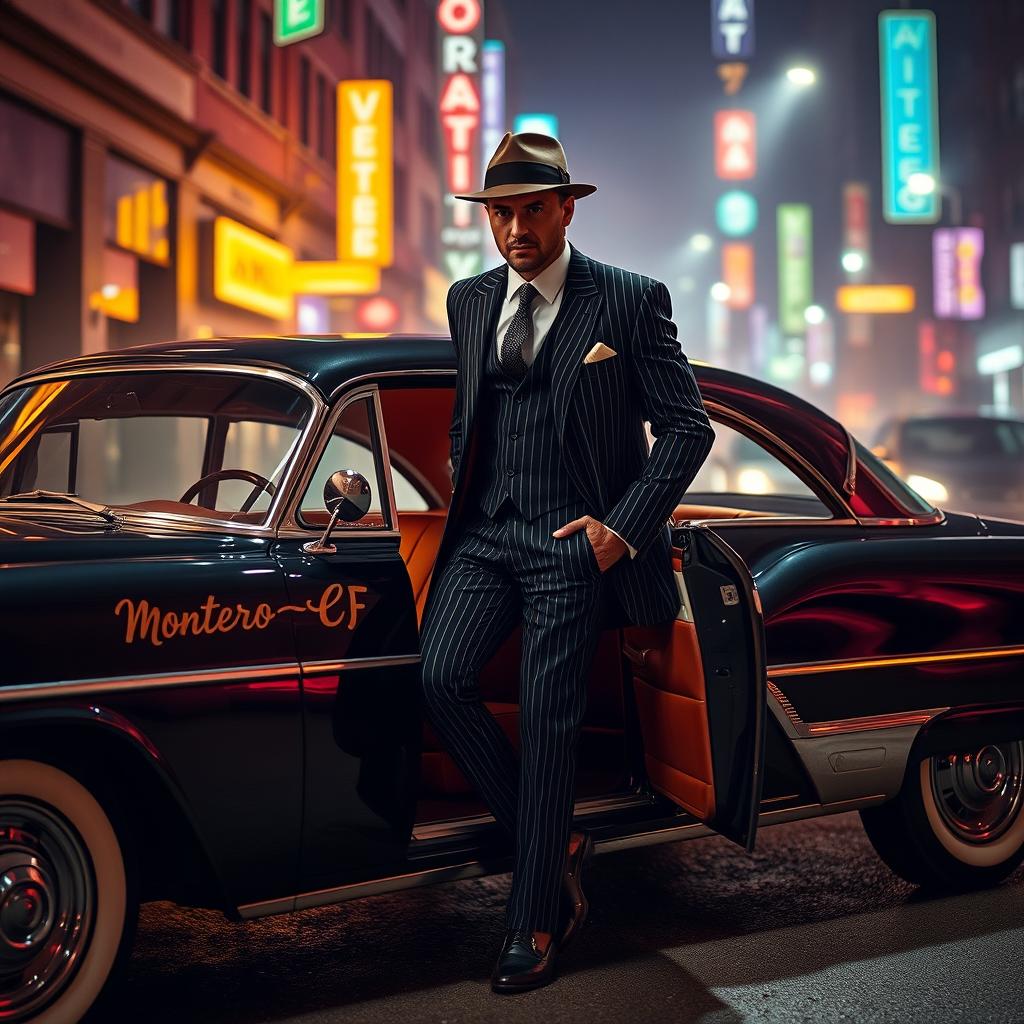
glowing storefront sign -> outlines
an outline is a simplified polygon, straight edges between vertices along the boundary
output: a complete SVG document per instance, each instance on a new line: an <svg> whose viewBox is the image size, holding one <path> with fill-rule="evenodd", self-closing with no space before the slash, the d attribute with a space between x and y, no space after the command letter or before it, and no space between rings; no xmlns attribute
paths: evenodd
<svg viewBox="0 0 1024 1024"><path fill-rule="evenodd" d="M295 294L308 295L358 295L371 294L381 290L381 270L377 265L334 261L301 261L294 264L291 271L291 289Z"/></svg>
<svg viewBox="0 0 1024 1024"><path fill-rule="evenodd" d="M390 266L393 258L393 88L390 80L347 80L339 83L337 94L338 127L337 206L338 256L341 261L367 262L380 267Z"/></svg>
<svg viewBox="0 0 1024 1024"><path fill-rule="evenodd" d="M441 236L445 269L452 280L477 274L481 271L483 233L478 205L454 199L454 195L474 191L482 177L480 155L481 102L479 57L482 45L483 15L481 0L439 0L437 18L441 29L440 48L441 86L439 107L444 139L444 165L443 178L446 192Z"/></svg>
<svg viewBox="0 0 1024 1024"><path fill-rule="evenodd" d="M731 309L747 309L752 305L754 298L754 247L744 243L728 243L722 247L722 279L731 291L727 303Z"/></svg>
<svg viewBox="0 0 1024 1024"><path fill-rule="evenodd" d="M914 193L909 186L910 176L919 172L940 180L936 75L935 18L931 11L882 11L879 17L883 168L883 214L886 221L897 224L914 223L933 223L939 219L940 196L936 191L926 194Z"/></svg>
<svg viewBox="0 0 1024 1024"><path fill-rule="evenodd" d="M913 287L905 285L845 285L837 289L836 305L839 310L846 313L904 313L913 311L915 307L915 291Z"/></svg>
<svg viewBox="0 0 1024 1024"><path fill-rule="evenodd" d="M758 222L758 207L756 199L749 193L741 190L731 190L721 195L716 204L716 224L723 233L732 237L742 237L753 231Z"/></svg>
<svg viewBox="0 0 1024 1024"><path fill-rule="evenodd" d="M985 297L980 278L980 266L984 248L984 234L980 228L965 227L948 229L936 229L933 233L933 288L934 310L936 317L969 320L982 318L985 312Z"/></svg>
<svg viewBox="0 0 1024 1024"><path fill-rule="evenodd" d="M715 118L715 153L716 173L719 178L730 180L750 179L754 176L756 169L755 140L755 115L748 111L736 110L716 111Z"/></svg>
<svg viewBox="0 0 1024 1024"><path fill-rule="evenodd" d="M711 9L712 55L718 59L748 59L754 55L754 0L711 0Z"/></svg>
<svg viewBox="0 0 1024 1024"><path fill-rule="evenodd" d="M285 46L313 36L322 33L324 26L324 14L325 0L275 0L274 9L274 43L279 46Z"/></svg>
<svg viewBox="0 0 1024 1024"><path fill-rule="evenodd" d="M790 335L803 335L806 329L805 310L813 302L812 259L812 215L810 206L803 204L780 204L777 209L778 266L779 270L779 320L782 331Z"/></svg>
<svg viewBox="0 0 1024 1024"><path fill-rule="evenodd" d="M144 169L112 155L107 156L105 171L105 239L150 261L166 266L170 260L168 186L164 180Z"/></svg>
<svg viewBox="0 0 1024 1024"><path fill-rule="evenodd" d="M221 216L214 220L214 295L219 300L279 320L291 318L293 311L293 294L291 289L292 249L229 218Z"/></svg>
<svg viewBox="0 0 1024 1024"><path fill-rule="evenodd" d="M557 116L550 113L528 113L517 115L514 122L514 133L527 132L544 135L554 138L558 138L559 124Z"/></svg>

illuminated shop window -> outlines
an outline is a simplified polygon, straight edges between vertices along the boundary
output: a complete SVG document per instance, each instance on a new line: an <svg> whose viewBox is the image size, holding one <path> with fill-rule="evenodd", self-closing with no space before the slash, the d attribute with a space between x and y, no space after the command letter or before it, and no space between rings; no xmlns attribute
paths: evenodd
<svg viewBox="0 0 1024 1024"><path fill-rule="evenodd" d="M169 187L167 182L152 173L114 156L107 156L106 172L105 236L108 243L129 251L150 262L166 266L170 259L169 222Z"/></svg>

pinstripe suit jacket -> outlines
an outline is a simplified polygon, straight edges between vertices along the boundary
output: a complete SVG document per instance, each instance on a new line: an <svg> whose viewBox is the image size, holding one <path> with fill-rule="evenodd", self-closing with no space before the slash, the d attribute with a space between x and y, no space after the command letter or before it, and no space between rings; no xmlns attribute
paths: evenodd
<svg viewBox="0 0 1024 1024"><path fill-rule="evenodd" d="M609 570L622 621L639 624L663 621L677 613L678 597L671 566L668 519L706 457L714 435L691 368L678 343L667 288L659 281L596 262L573 248L561 307L544 345L553 347L549 361L552 401L564 465L595 516L638 549L635 560L626 555ZM450 433L454 488L452 505L432 579L437 581L458 531L477 453L473 428L487 347L494 344L497 319L507 286L507 265L453 284L447 302L450 329L458 361L456 396ZM618 354L590 365L582 362L589 349L600 340ZM643 424L649 420L655 440L649 453Z"/></svg>

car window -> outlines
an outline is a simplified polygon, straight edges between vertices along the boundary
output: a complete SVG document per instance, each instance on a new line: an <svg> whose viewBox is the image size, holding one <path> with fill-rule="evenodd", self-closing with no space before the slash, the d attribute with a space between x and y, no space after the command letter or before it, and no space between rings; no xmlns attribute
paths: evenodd
<svg viewBox="0 0 1024 1024"><path fill-rule="evenodd" d="M298 438L298 431L293 427L280 424L240 421L229 424L225 437L222 465L226 468L244 468L271 480L280 478ZM218 494L220 500L228 507L239 505L252 493L253 484L247 481L228 479L220 484ZM264 489L251 506L252 511L265 511L270 504L271 495Z"/></svg>
<svg viewBox="0 0 1024 1024"><path fill-rule="evenodd" d="M205 440L210 421L204 418L163 416L155 417L136 416L129 418L105 419L80 419L78 426L79 457L77 461L76 491L84 496L101 495L105 504L126 505L149 498L178 499L193 482L202 477ZM254 486L249 483L246 495ZM240 502L232 507L238 510Z"/></svg>
<svg viewBox="0 0 1024 1024"><path fill-rule="evenodd" d="M209 518L251 515L258 522L270 499L268 491L280 484L313 410L311 400L299 390L280 381L238 373L168 372L111 373L47 381L10 390L0 398L0 496L40 489L73 493L102 504ZM198 481L229 469L247 479L207 482L187 504L180 500Z"/></svg>
<svg viewBox="0 0 1024 1024"><path fill-rule="evenodd" d="M713 421L715 437L711 450L688 489L683 501L687 503L758 508L768 511L791 511L777 502L781 499L794 498L806 500L808 508L800 514L831 516L828 508L818 499L813 490L771 451L727 424ZM762 496L762 501L750 500Z"/></svg>
<svg viewBox="0 0 1024 1024"><path fill-rule="evenodd" d="M350 401L343 409L313 473L300 504L300 523L311 528L320 528L327 522L324 500L324 486L332 474L340 470L350 470L360 473L371 487L371 503L365 516L356 522L339 524L339 528L383 528L389 525L385 511L384 473L372 396Z"/></svg>

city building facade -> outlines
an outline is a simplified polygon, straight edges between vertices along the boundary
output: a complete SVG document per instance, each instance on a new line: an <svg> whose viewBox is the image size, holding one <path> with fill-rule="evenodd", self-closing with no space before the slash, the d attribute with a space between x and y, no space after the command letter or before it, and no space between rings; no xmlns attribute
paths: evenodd
<svg viewBox="0 0 1024 1024"><path fill-rule="evenodd" d="M440 271L441 183L435 5L427 0L327 0L323 32L287 46L275 45L272 0L0 0L0 385L18 372L67 356L169 338L305 332L444 329L445 278ZM292 263L337 260L336 87L340 80L389 79L393 86L393 258L373 287L354 286L351 294L294 295Z"/></svg>

